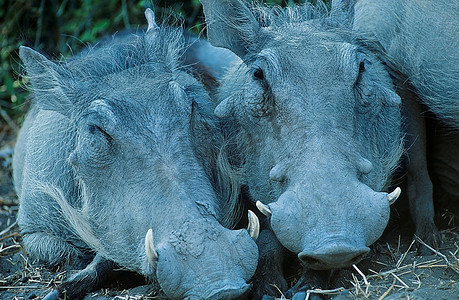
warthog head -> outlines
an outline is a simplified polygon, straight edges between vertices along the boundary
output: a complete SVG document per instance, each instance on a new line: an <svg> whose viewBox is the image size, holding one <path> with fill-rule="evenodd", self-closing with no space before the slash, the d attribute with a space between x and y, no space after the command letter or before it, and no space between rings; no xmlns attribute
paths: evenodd
<svg viewBox="0 0 459 300"><path fill-rule="evenodd" d="M65 196L54 195L72 228L94 251L124 267L157 280L168 297L175 299L231 299L244 294L249 288L247 282L255 271L258 255L255 243L245 230L231 230L221 225L231 223L233 205L227 205L231 200L231 179L225 179L220 164L219 148L223 143L223 136L213 112L215 108L203 86L183 64L184 39L180 29L156 26L151 11L147 11L150 29L144 34L134 35L120 42L114 41L87 51L63 63L55 63L29 48L21 47L20 54L32 82L36 105L49 117L44 124L55 126L69 132L69 139L51 151L69 151L68 160L81 201L66 201ZM257 230L251 227L255 238Z"/></svg>
<svg viewBox="0 0 459 300"><path fill-rule="evenodd" d="M338 17L330 18L325 12L315 11L309 6L285 9L248 6L238 0L202 0L206 17L209 40L213 45L231 49L242 61L230 70L220 89L220 103L215 111L217 116L234 118L241 128L241 143L245 144L246 174L250 193L262 211L270 216L272 229L281 243L288 249L297 254L306 266L316 269L340 268L358 262L369 250L368 246L379 238L387 224L389 216L389 203L400 193L398 188L392 195L382 191L401 154L401 129L400 98L395 92L385 66L346 30L337 26Z"/></svg>

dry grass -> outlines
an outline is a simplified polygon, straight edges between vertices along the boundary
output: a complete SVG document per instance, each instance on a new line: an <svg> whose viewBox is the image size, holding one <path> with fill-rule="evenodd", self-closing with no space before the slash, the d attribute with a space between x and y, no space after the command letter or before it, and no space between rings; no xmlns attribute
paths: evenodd
<svg viewBox="0 0 459 300"><path fill-rule="evenodd" d="M39 267L31 263L20 243L20 237L16 221L0 232L0 259L5 261L1 265L10 264L16 267L16 271L1 277L0 278L0 299L6 299L3 295L9 292L12 294L17 293L21 295L27 294L32 296L27 297L19 296L12 297L12 299L18 300L38 297L37 295L43 296L60 284L71 274L61 268L52 271L43 267ZM115 290L106 288L91 294L91 298L103 297L108 299L129 300L162 300L166 298L157 295L157 289L145 294L128 290Z"/></svg>
<svg viewBox="0 0 459 300"><path fill-rule="evenodd" d="M374 261L377 263L384 266L383 270L376 271L368 269L369 274L365 275L355 266L354 266L361 278L353 274L353 279L351 282L353 288L347 290L357 299L377 299L382 300L392 292L405 290L411 292L431 283L424 283L433 273L437 274L439 270L451 273L451 284L457 281L459 277L455 277L452 273L459 275L459 261L458 257L459 251L459 246L457 242L454 242L455 249L444 254L434 249L422 241L419 237L415 237L405 252L400 253L398 249L393 249L388 245L388 251L393 254L394 262L392 266L382 262ZM430 259L416 256L413 246L416 241L432 250L438 258ZM443 231L452 235L457 237L456 233L452 231ZM432 272L425 272L428 270Z"/></svg>
<svg viewBox="0 0 459 300"><path fill-rule="evenodd" d="M20 271L10 274L0 280L0 290L41 289L53 286L62 282L65 272L57 270L56 273L51 276L44 276L44 272L49 273L42 268L34 267L29 261L25 252L20 243L20 235L15 222L0 232L0 258L5 260L11 264L11 266L16 266ZM18 254L20 259L13 259L14 254Z"/></svg>
<svg viewBox="0 0 459 300"><path fill-rule="evenodd" d="M328 290L315 289L306 291L306 300L310 298L313 294L329 295L332 299L334 295L347 291L349 298L360 299L375 299L382 300L390 295L401 291L412 292L427 286L438 288L447 288L459 282L459 269L459 234L457 233L458 228L441 231L451 242L453 249L441 251L432 248L417 237L409 244L404 252L399 251L403 247L400 236L398 242L393 246L387 245L387 256L390 256L389 262L384 262L377 260L372 260L371 264L377 267L378 271L368 268L365 273L357 265L353 265L353 271L348 285L334 289ZM433 251L434 256L422 257L416 255L415 242L418 242ZM441 273L445 274L442 279L434 277ZM275 300L287 300L285 295ZM437 284L443 282L444 287ZM459 295L459 291L455 292Z"/></svg>

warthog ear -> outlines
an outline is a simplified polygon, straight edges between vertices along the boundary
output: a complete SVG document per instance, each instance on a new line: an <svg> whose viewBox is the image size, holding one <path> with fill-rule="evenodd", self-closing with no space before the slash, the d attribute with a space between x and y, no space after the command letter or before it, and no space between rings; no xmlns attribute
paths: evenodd
<svg viewBox="0 0 459 300"><path fill-rule="evenodd" d="M203 7L207 25L207 32L208 38L211 44L216 47L221 47L229 49L241 58L242 58L249 52L250 48L256 40L256 37L260 29L260 25L246 5L242 2L238 0L201 0Z"/></svg>
<svg viewBox="0 0 459 300"><path fill-rule="evenodd" d="M330 15L331 19L336 26L351 28L353 23L354 15L354 8L355 0L332 0L332 7Z"/></svg>
<svg viewBox="0 0 459 300"><path fill-rule="evenodd" d="M64 87L63 76L59 71L61 68L33 49L27 47L21 46L19 50L19 54L21 59L25 65L27 72L27 74L30 79L35 97L36 104L42 109L55 111L68 116L71 108L71 102L64 92Z"/></svg>

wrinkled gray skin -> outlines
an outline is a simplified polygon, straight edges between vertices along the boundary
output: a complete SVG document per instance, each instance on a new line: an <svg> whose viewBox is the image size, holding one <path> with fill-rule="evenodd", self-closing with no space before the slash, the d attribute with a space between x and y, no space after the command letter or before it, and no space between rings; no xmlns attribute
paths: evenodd
<svg viewBox="0 0 459 300"><path fill-rule="evenodd" d="M255 271L258 257L256 245L245 230L229 230L220 224L230 225L236 221L234 214L236 195L231 195L231 180L221 168L225 157L218 158L222 137L213 113L214 106L203 86L183 64L184 41L181 30L155 27L147 33L132 37L128 43L114 41L62 63L52 62L30 48L21 47L20 55L30 78L34 97L33 104L18 138L14 162L14 180L20 203L18 219L25 249L32 256L53 267L69 260L75 265L88 266L48 296L50 300L66 293L67 299L79 298L97 286L116 265L137 272L157 281L167 296L173 299L232 299L246 293L249 287L247 282ZM154 245L158 258L150 263L146 257L145 236L150 227L153 233Z"/></svg>
<svg viewBox="0 0 459 300"><path fill-rule="evenodd" d="M367 39L379 42L383 48L384 54L396 70L405 77L398 80L398 85L404 104L404 114L407 120L407 146L408 150L407 189L411 213L416 226L415 234L430 245L437 246L441 238L433 222L434 210L432 198L433 186L430 178L434 176L438 187L453 201L458 201L459 195L459 102L459 1L438 1L431 0L423 1L393 0L388 1L368 0L356 0L353 9L353 29ZM425 117L433 118L424 111L429 109L438 120L447 125L429 125L434 127L430 136L426 133ZM430 177L426 163L428 160L432 163ZM428 253L428 249L420 248L422 254ZM429 153L426 149L426 144L431 144Z"/></svg>
<svg viewBox="0 0 459 300"><path fill-rule="evenodd" d="M206 18L209 41L212 45L229 49L239 56L242 62L229 71L222 84L219 94L220 103L215 110L216 116L231 118L241 127L240 139L245 157L245 174L251 198L268 204L273 214L258 238L260 261L254 280L253 298L275 293L272 283L283 290L287 289L281 267L285 254L289 251L297 255L305 268L305 277L309 269L324 270L346 267L356 263L369 251L368 246L379 238L387 224L389 216L389 205L384 188L401 155L402 136L401 131L400 98L395 92L389 75L382 63L351 35L348 27L337 27L348 18L339 14L331 18L321 11L314 12L309 6L284 9L251 8L239 0L201 0ZM298 286L293 289L293 293L308 287Z"/></svg>

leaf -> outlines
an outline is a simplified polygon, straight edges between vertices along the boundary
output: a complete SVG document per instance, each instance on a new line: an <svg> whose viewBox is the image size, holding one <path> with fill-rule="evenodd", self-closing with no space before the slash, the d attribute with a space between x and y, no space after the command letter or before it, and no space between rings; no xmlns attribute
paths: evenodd
<svg viewBox="0 0 459 300"><path fill-rule="evenodd" d="M108 28L110 24L109 20L100 20L95 23L92 30L94 36L104 31Z"/></svg>

